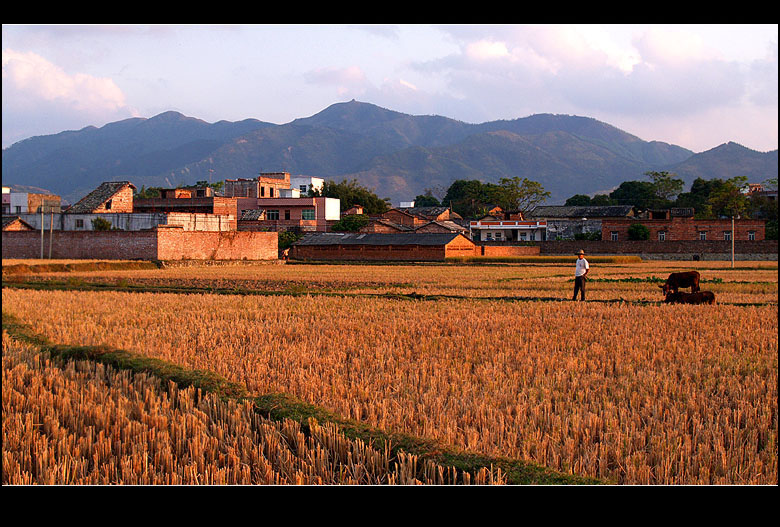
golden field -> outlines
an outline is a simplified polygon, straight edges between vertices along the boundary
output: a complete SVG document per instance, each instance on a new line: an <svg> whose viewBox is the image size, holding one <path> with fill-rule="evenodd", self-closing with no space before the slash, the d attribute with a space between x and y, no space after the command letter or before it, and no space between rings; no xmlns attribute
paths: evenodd
<svg viewBox="0 0 780 527"><path fill-rule="evenodd" d="M198 394L194 388L178 389L172 382L165 386L156 377L119 371L98 363L74 360L65 364L18 342L13 342L3 334L3 484L105 485L110 484L152 485L331 484L431 484L472 483L470 476L427 462L422 470L428 478L419 481L416 456L410 455L391 460L388 451L378 451L359 441L349 441L332 425L309 422L306 435L299 424L288 419L278 423L258 416L248 402L223 401L211 394ZM482 471L473 482L477 484L502 484L501 474Z"/></svg>
<svg viewBox="0 0 780 527"><path fill-rule="evenodd" d="M623 484L777 484L777 262L752 262L698 262L647 262L593 265L586 303L563 301L571 296L573 265L262 265L187 267L147 270L47 273L34 279L154 287L185 284L203 289L203 295L156 292L30 290L3 288L3 310L56 343L86 345L109 345L191 368L213 371L244 386L253 394L283 392L376 427L433 439L476 453L526 460L567 473ZM717 304L702 306L665 305L656 283L645 279L687 269L700 269L703 289L716 293ZM278 294L208 294L209 289L231 289ZM386 293L434 295L420 300L388 298Z"/></svg>

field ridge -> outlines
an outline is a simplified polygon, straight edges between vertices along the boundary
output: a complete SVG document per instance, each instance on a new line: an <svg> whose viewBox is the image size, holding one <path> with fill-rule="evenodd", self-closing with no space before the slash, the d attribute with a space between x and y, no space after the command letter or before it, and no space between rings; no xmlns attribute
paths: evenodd
<svg viewBox="0 0 780 527"><path fill-rule="evenodd" d="M166 361L107 346L84 346L55 343L36 333L28 326L9 313L2 311L2 329L12 338L34 345L41 351L66 360L86 360L98 362L123 370L154 375L165 381L171 381L181 388L193 387L212 393L224 399L250 400L261 415L274 420L290 419L298 422L306 434L309 430L309 419L336 424L341 432L350 439L359 439L380 449L387 445L394 456L404 451L435 463L473 474L482 468L500 468L506 476L506 483L512 485L597 485L609 483L598 479L562 473L533 463L507 458L488 456L456 449L429 439L421 438L406 434L392 433L377 429L352 419L346 419L334 413L285 393L271 393L258 396L250 396L242 385L228 380L213 372L202 370L190 370Z"/></svg>

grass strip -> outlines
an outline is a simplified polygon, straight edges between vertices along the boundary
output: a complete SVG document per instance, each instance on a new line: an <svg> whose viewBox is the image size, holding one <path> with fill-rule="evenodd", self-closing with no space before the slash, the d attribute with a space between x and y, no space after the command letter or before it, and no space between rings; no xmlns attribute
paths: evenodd
<svg viewBox="0 0 780 527"><path fill-rule="evenodd" d="M106 346L85 346L57 344L38 334L11 314L2 311L2 327L10 337L35 345L42 351L66 360L87 360L106 364L115 368L154 375L164 381L172 381L180 387L193 386L205 392L212 393L223 399L250 400L259 414L274 420L291 419L301 424L304 433L309 433L308 418L313 418L320 422L333 422L349 439L360 439L375 448L383 449L387 444L394 457L402 451L473 475L483 467L500 468L506 475L508 485L599 485L609 483L598 479L567 474L531 463L508 458L487 456L460 450L441 444L436 441L403 434L387 432L357 421L344 418L325 409L303 401L289 394L277 393L253 396L248 393L244 386L226 379L212 372L200 370L189 370L175 364L123 350Z"/></svg>

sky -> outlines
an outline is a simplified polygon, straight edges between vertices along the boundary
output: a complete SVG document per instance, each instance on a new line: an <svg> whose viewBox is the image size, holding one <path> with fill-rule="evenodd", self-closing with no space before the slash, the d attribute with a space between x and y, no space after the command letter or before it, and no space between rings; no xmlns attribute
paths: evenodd
<svg viewBox="0 0 780 527"><path fill-rule="evenodd" d="M730 141L761 152L778 149L778 25L315 25L2 25L2 147L29 137L97 126L132 117L150 117L171 110L209 122L255 119L276 124L311 116L333 104L354 99L411 115L439 115L470 123L515 119L543 112L596 118L647 141L665 141L700 153Z"/></svg>

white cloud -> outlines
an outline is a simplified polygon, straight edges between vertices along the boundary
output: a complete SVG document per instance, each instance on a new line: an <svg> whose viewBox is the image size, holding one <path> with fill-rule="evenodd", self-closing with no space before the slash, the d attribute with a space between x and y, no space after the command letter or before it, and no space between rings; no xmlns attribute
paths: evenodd
<svg viewBox="0 0 780 527"><path fill-rule="evenodd" d="M112 79L80 73L68 73L42 56L31 52L22 53L11 49L4 49L2 53L2 81L3 147L29 135L33 124L49 123L39 133L54 133L67 129L78 129L88 125L97 125L137 115L135 111L127 105L124 94Z"/></svg>
<svg viewBox="0 0 780 527"><path fill-rule="evenodd" d="M126 106L125 98L120 88L110 78L100 78L81 73L70 74L33 52L23 53L8 49L2 51L2 69L3 91L9 90L14 98L12 104L22 97L33 103L37 100L58 101L75 109L90 112L108 111L113 112Z"/></svg>

